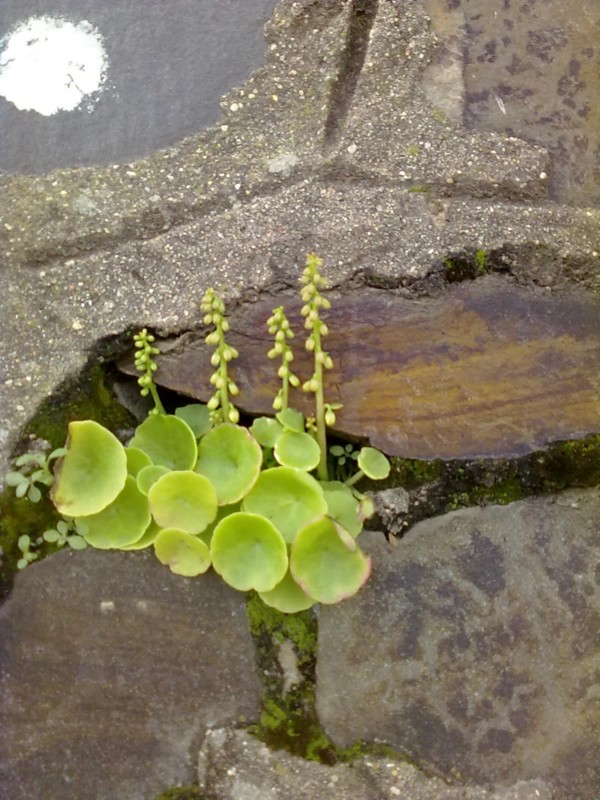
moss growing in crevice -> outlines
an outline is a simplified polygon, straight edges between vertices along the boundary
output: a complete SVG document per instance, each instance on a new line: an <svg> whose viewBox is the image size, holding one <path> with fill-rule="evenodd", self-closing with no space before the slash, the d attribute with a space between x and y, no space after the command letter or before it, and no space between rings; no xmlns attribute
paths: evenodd
<svg viewBox="0 0 600 800"><path fill-rule="evenodd" d="M301 757L330 764L338 760L335 746L325 734L317 717L315 706L315 680L317 637L317 618L314 609L294 614L285 614L265 605L258 595L251 593L247 603L247 613L250 629L255 643L257 668L262 684L262 709L259 722L250 728L250 732L270 747L284 750ZM296 680L288 686L280 656L282 647L286 642L291 644L295 658Z"/></svg>
<svg viewBox="0 0 600 800"><path fill-rule="evenodd" d="M169 789L159 794L154 800L208 800L207 796L203 793L198 784L192 784L185 787L182 786Z"/></svg>
<svg viewBox="0 0 600 800"><path fill-rule="evenodd" d="M581 439L554 443L543 449L518 458L506 459L493 459L417 461L410 459L391 459L392 467L390 477L383 488L402 487L409 493L409 507L402 521L403 532L418 521L460 508L496 504L503 505L532 496L547 494L571 488L584 488L600 485L600 435L591 435ZM374 527L380 522L375 518Z"/></svg>
<svg viewBox="0 0 600 800"><path fill-rule="evenodd" d="M256 649L257 666L262 683L262 709L259 722L248 730L272 749L283 749L297 756L329 765L341 762L350 762L364 755L379 756L406 762L404 757L387 745L359 742L347 748L338 748L325 733L318 717L315 704L318 619L314 609L296 614L284 614L265 605L257 594L250 594L247 603L247 614ZM278 654L285 643L292 643L300 680L286 691L284 672Z"/></svg>
<svg viewBox="0 0 600 800"><path fill-rule="evenodd" d="M63 446L66 440L69 422L73 420L93 419L117 434L130 430L136 423L132 416L114 397L111 386L112 374L110 369L98 363L98 356L94 355L93 360L78 379L66 382L43 404L25 428L19 444L15 449L14 457L31 449L38 449L45 441L51 449ZM46 494L38 504L16 497L13 488L7 487L0 495L0 546L2 554L0 561L0 599L10 590L16 569L16 563L21 554L17 546L17 539L26 533L34 542L43 531L53 527L60 518ZM36 550L41 558L55 551L57 546L43 542Z"/></svg>

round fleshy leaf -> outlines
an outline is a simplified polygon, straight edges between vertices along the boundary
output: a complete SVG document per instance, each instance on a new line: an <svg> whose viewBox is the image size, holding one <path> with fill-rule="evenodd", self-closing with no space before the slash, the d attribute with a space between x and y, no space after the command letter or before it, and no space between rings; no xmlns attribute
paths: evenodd
<svg viewBox="0 0 600 800"><path fill-rule="evenodd" d="M216 490L219 505L229 505L240 501L252 487L258 477L262 461L262 450L257 442L245 428L228 423L217 426L207 433L200 441L196 471L210 479Z"/></svg>
<svg viewBox="0 0 600 800"><path fill-rule="evenodd" d="M253 488L244 499L242 505L244 511L255 514L259 514L270 520L287 542L292 542L297 532L305 523L327 512L327 505L320 485L313 477L305 472L287 467L274 467L261 473Z"/></svg>
<svg viewBox="0 0 600 800"><path fill-rule="evenodd" d="M260 515L239 512L230 515L220 522L214 532L211 543L211 555L214 568L229 585L241 591L253 589L259 592L272 590L283 578L288 568L288 557L286 544L282 536L270 522Z"/></svg>
<svg viewBox="0 0 600 800"><path fill-rule="evenodd" d="M199 534L215 519L217 512L217 497L215 489L208 478L190 470L169 472L158 479L151 487L147 494L153 519L163 528L176 528L191 534Z"/></svg>
<svg viewBox="0 0 600 800"><path fill-rule="evenodd" d="M375 480L379 480L387 478L390 472L391 466L385 455L375 448L369 447L363 447L360 452L357 460L359 468L363 471L366 476Z"/></svg>
<svg viewBox="0 0 600 800"><path fill-rule="evenodd" d="M157 525L155 521L151 519L151 522L140 539L131 544L123 546L119 549L126 550L139 550L144 549L153 544L156 538L163 528Z"/></svg>
<svg viewBox="0 0 600 800"><path fill-rule="evenodd" d="M124 448L115 436L104 427L91 420L70 422L67 443L67 453L56 462L56 478L51 493L51 497L58 511L65 516L78 517L96 514L111 504L123 489L127 475L127 460Z"/></svg>
<svg viewBox="0 0 600 800"><path fill-rule="evenodd" d="M127 460L127 473L135 478L143 468L152 464L150 457L140 449L132 447L126 447L125 452Z"/></svg>
<svg viewBox="0 0 600 800"><path fill-rule="evenodd" d="M154 414L147 417L137 429L128 446L143 450L149 456L153 464L161 465L173 470L188 470L194 467L197 456L197 443L193 432L184 420L172 415L160 414Z"/></svg>
<svg viewBox="0 0 600 800"><path fill-rule="evenodd" d="M303 590L317 601L326 604L333 604L353 595L364 585L370 573L371 562L369 558L363 554L352 537L326 516L311 522L303 527L292 544L290 560L291 573Z"/></svg>
<svg viewBox="0 0 600 800"><path fill-rule="evenodd" d="M161 530L154 542L154 550L159 561L169 567L173 573L187 577L194 577L207 571L210 566L211 561L209 548L202 540L186 532L173 528L168 528Z"/></svg>
<svg viewBox="0 0 600 800"><path fill-rule="evenodd" d="M135 542L141 538L151 521L150 513L147 498L138 490L135 478L127 476L124 488L112 503L97 514L85 517L80 521L79 517L75 519L78 531L90 546L101 549L117 549Z"/></svg>
<svg viewBox="0 0 600 800"><path fill-rule="evenodd" d="M147 495L153 484L162 476L170 472L170 471L166 466L151 464L141 469L136 478L138 487L143 494Z"/></svg>
<svg viewBox="0 0 600 800"><path fill-rule="evenodd" d="M259 444L264 447L273 448L278 438L283 432L283 428L275 419L267 417L261 417L254 420L250 428L250 432Z"/></svg>
<svg viewBox="0 0 600 800"><path fill-rule="evenodd" d="M320 450L319 446L313 437L307 433L301 433L289 431L285 431L278 439L274 448L274 454L276 459L281 466L291 467L302 470L309 471L315 468L318 464L320 460Z"/></svg>
<svg viewBox="0 0 600 800"><path fill-rule="evenodd" d="M259 595L265 604L285 613L295 613L309 608L316 603L315 599L308 596L294 579L289 569L283 579L270 592L260 592Z"/></svg>
<svg viewBox="0 0 600 800"><path fill-rule="evenodd" d="M304 432L305 428L304 417L302 413L292 408L286 408L276 414L276 418L285 430L301 433Z"/></svg>
<svg viewBox="0 0 600 800"><path fill-rule="evenodd" d="M175 410L175 415L186 422L194 434L197 439L209 431L211 427L210 412L208 408L205 404L200 404L196 403L180 407Z"/></svg>
<svg viewBox="0 0 600 800"><path fill-rule="evenodd" d="M320 482L328 507L328 515L336 521L354 537L358 536L363 527L361 519L359 516L359 503L353 495L348 486L338 481L333 481L329 482Z"/></svg>

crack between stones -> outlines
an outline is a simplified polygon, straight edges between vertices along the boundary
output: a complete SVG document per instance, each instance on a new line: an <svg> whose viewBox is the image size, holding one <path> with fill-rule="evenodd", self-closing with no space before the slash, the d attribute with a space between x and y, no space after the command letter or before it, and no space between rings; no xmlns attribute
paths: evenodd
<svg viewBox="0 0 600 800"><path fill-rule="evenodd" d="M324 142L326 150L333 148L339 139L353 99L361 72L363 68L369 44L371 31L378 9L379 0L351 0L351 7L349 17L346 44L342 52L339 71L332 88L329 110L324 127Z"/></svg>

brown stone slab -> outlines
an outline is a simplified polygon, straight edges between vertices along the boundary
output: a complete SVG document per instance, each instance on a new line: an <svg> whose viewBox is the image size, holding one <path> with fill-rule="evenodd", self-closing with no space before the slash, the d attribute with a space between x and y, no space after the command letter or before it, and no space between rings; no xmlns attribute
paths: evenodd
<svg viewBox="0 0 600 800"><path fill-rule="evenodd" d="M537 449L552 441L576 438L600 430L600 302L580 294L559 295L517 287L494 275L475 281L458 284L434 299L409 300L381 290L365 289L331 294L332 308L327 314L330 333L325 343L334 360L334 368L327 376L327 400L345 405L338 414L337 429L348 436L366 439L389 454L422 459L517 456ZM274 364L265 358L270 345L264 324L274 306L285 304L297 334L295 368L304 379L311 368L303 349L302 325L294 295L269 297L244 305L231 316L231 341L241 354L231 367L241 391L239 407L252 414L271 413L271 400L278 386ZM210 349L199 335L189 334L159 358L158 384L204 401L209 398ZM292 403L309 412L308 398L296 391Z"/></svg>

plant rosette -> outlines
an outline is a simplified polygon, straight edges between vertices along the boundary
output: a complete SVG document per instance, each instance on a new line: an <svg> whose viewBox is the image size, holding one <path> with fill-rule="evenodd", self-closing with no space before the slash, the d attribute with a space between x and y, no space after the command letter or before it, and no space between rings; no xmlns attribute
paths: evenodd
<svg viewBox="0 0 600 800"><path fill-rule="evenodd" d="M289 390L301 382L291 371L293 334L282 309L276 309L267 326L276 341L267 356L282 359L278 372L283 384L274 401L275 418L259 417L247 428L239 425L239 414L232 401L239 392L229 369L238 352L227 343L228 324L223 301L210 289L201 303L205 323L210 329L205 341L215 349L212 357L214 394L208 404L189 404L168 415L161 404L153 378L156 368L154 339L144 330L135 336L136 363L142 395L152 397L155 406L126 445L98 423L88 420L70 422L66 448L53 452L46 462L21 457L19 466L30 464L36 481L51 486L50 497L63 519L43 540L59 545L130 551L152 547L158 559L178 575L191 578L205 573L212 566L227 584L240 591L256 590L265 603L288 614L306 609L317 603L336 603L355 594L369 578L371 563L356 541L370 510L370 501L354 487L360 478L384 479L391 469L386 456L369 446L354 452L351 462L358 470L345 480L331 480L325 428L334 423L336 406L324 402L323 375L333 362L322 346L327 329L320 316L330 305L320 292L326 283L318 269L321 260L311 254L302 278L303 315L308 333L305 346L314 356L314 375L302 385L303 391L315 394L315 418L307 420L288 405ZM20 542L20 569L38 557L28 536ZM34 483L28 474L12 473L11 482L22 497ZM54 460L54 476L46 467Z"/></svg>

